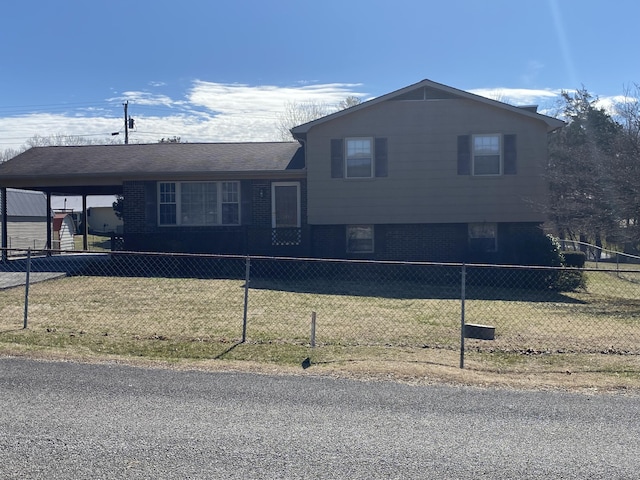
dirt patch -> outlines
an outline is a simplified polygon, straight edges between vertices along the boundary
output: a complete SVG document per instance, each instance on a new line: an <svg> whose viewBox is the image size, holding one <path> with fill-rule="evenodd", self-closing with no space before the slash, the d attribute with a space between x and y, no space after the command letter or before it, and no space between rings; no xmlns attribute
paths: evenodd
<svg viewBox="0 0 640 480"><path fill-rule="evenodd" d="M0 351L0 355L25 357L45 361L68 361L88 363L115 363L147 368L161 368L218 372L238 372L277 375L324 376L364 381L389 381L415 385L444 384L454 386L527 390L567 391L588 394L640 394L640 360L637 356L621 358L615 355L581 356L557 356L550 362L548 358L542 364L539 358L528 358L516 365L507 366L487 365L485 359L466 358L464 369L459 368L459 353L447 350L396 351L377 359L365 358L359 359L323 360L320 355L311 354L305 369L301 365L287 365L246 360L184 360L180 359L162 360L116 356L97 356L92 352L34 349L24 347L20 345L5 346Z"/></svg>

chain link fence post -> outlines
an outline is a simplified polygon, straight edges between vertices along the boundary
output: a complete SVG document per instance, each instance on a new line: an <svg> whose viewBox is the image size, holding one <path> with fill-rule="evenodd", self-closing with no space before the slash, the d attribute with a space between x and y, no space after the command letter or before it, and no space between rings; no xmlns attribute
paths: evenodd
<svg viewBox="0 0 640 480"><path fill-rule="evenodd" d="M460 368L463 369L464 367L464 361L465 339L465 308L466 286L466 266L464 263L461 268L461 316L460 339Z"/></svg>
<svg viewBox="0 0 640 480"><path fill-rule="evenodd" d="M24 310L23 329L27 329L28 317L29 290L30 282L31 255L31 250L30 247L27 251L26 271L25 282L25 293Z"/></svg>
<svg viewBox="0 0 640 480"><path fill-rule="evenodd" d="M248 297L249 293L250 271L250 258L251 257L247 256L245 262L245 278L244 301L243 322L242 339L242 343L245 343L246 339L247 322L248 312Z"/></svg>

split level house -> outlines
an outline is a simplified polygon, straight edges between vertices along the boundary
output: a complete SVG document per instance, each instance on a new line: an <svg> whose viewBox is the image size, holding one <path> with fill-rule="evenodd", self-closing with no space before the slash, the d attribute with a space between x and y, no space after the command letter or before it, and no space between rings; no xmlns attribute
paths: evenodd
<svg viewBox="0 0 640 480"><path fill-rule="evenodd" d="M545 174L548 133L564 125L559 120L537 113L535 107L517 107L426 80L291 129L294 142L262 143L173 143L33 148L0 165L0 186L36 189L50 194L118 194L124 196L123 241L127 250L421 261L513 260L513 238L540 235L547 192Z"/></svg>

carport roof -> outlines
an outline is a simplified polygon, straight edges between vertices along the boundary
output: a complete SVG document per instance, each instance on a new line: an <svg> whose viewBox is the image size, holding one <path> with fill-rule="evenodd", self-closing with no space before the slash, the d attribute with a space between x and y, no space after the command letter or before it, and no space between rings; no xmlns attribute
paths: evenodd
<svg viewBox="0 0 640 480"><path fill-rule="evenodd" d="M142 180L222 178L260 178L272 175L299 174L304 171L304 148L297 142L258 142L252 143L171 143L82 146L35 147L0 165L0 186L5 187L34 189L51 192L97 194L120 194L124 180Z"/></svg>

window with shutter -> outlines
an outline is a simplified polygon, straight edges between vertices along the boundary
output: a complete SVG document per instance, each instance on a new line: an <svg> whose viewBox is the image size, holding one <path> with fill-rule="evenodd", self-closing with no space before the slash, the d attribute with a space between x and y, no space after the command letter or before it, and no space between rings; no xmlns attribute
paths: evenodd
<svg viewBox="0 0 640 480"><path fill-rule="evenodd" d="M483 135L459 135L457 141L457 165L458 175L488 176L493 175L517 175L517 146L515 134L493 134Z"/></svg>
<svg viewBox="0 0 640 480"><path fill-rule="evenodd" d="M359 137L355 138L347 138L345 141L345 178L369 178L373 177L373 166L374 160L373 153L374 147L372 138L368 137Z"/></svg>
<svg viewBox="0 0 640 480"><path fill-rule="evenodd" d="M361 178L384 177L388 176L388 161L387 138L361 137L353 137L344 139L331 139L331 178L349 178L356 179Z"/></svg>
<svg viewBox="0 0 640 480"><path fill-rule="evenodd" d="M473 135L472 140L472 167L473 175L500 175L502 171L501 135L497 134L489 135Z"/></svg>

